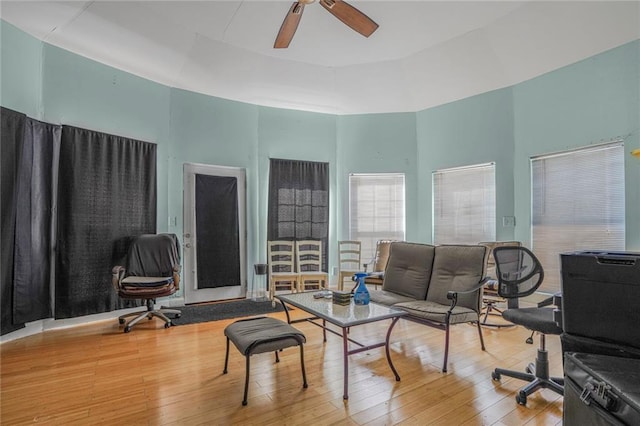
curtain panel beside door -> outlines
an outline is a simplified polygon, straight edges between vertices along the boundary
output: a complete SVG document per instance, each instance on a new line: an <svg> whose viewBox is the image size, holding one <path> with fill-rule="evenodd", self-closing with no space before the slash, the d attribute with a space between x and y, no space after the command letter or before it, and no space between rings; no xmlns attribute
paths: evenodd
<svg viewBox="0 0 640 426"><path fill-rule="evenodd" d="M60 153L60 165L58 191L57 252L55 290L55 318L60 319L111 311L125 306L111 287L111 269L124 255L125 245L118 243L136 235L156 232L157 185L156 180L156 144L69 126L63 126Z"/></svg>

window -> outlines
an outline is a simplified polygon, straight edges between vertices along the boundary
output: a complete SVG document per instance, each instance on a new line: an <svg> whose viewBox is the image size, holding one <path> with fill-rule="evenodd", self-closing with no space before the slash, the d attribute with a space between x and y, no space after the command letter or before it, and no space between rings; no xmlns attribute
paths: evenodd
<svg viewBox="0 0 640 426"><path fill-rule="evenodd" d="M560 253L586 249L607 250L624 250L625 244L624 165L624 146L620 143L601 145L567 152L536 157L531 159L532 186L532 248L542 264L545 271L545 279L539 291L554 293L560 290Z"/></svg>
<svg viewBox="0 0 640 426"><path fill-rule="evenodd" d="M350 174L349 179L349 212L350 240L361 240L361 257L364 263L374 258L377 240L405 240L405 179L404 174L394 173L385 173L383 174Z"/></svg>
<svg viewBox="0 0 640 426"><path fill-rule="evenodd" d="M495 226L496 221L495 204L495 163L486 163L477 165L433 171L433 240L435 244L475 244L482 241L494 241L496 233Z"/></svg>
<svg viewBox="0 0 640 426"><path fill-rule="evenodd" d="M278 159L270 159L270 165L268 218L267 237L268 241L277 240L306 240L310 239L322 241L322 270L327 272L327 245L329 229L329 164L325 163L305 161Z"/></svg>

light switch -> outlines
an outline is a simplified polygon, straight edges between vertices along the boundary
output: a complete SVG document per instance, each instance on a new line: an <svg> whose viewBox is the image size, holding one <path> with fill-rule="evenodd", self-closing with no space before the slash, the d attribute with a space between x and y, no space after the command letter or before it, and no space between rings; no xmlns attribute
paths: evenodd
<svg viewBox="0 0 640 426"><path fill-rule="evenodd" d="M502 223L503 227L514 227L516 221L514 216L503 216L502 219Z"/></svg>

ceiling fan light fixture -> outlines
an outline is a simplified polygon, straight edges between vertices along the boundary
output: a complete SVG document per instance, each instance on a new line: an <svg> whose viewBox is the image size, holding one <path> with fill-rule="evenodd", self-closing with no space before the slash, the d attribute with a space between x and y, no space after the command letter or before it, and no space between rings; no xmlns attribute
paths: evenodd
<svg viewBox="0 0 640 426"><path fill-rule="evenodd" d="M342 0L319 0L320 4L335 17L352 29L365 37L369 37L378 28L378 24L361 11ZM288 47L296 31L304 10L305 5L315 2L315 0L298 0L293 2L282 24L275 41L274 48L279 49Z"/></svg>

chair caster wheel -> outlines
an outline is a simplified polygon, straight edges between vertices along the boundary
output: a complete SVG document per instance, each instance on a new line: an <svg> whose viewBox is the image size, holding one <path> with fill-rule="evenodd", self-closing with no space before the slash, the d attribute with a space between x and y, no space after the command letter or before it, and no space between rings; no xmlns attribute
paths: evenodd
<svg viewBox="0 0 640 426"><path fill-rule="evenodd" d="M176 318L180 318L181 316L181 314L179 313L177 314L175 314L174 319Z"/></svg>
<svg viewBox="0 0 640 426"><path fill-rule="evenodd" d="M528 337L530 338L527 338L525 342L528 344L533 344L534 342L532 337Z"/></svg>
<svg viewBox="0 0 640 426"><path fill-rule="evenodd" d="M494 372L491 373L491 376L494 381L500 381L501 377L501 374L498 373L494 371Z"/></svg>
<svg viewBox="0 0 640 426"><path fill-rule="evenodd" d="M129 333L131 331L131 327L128 326L124 328L124 333Z"/></svg>
<svg viewBox="0 0 640 426"><path fill-rule="evenodd" d="M520 405L526 405L527 400L527 396L524 392L520 391L516 396L516 402Z"/></svg>
<svg viewBox="0 0 640 426"><path fill-rule="evenodd" d="M242 405L245 406L247 405L247 401L242 401Z"/></svg>
<svg viewBox="0 0 640 426"><path fill-rule="evenodd" d="M121 325L125 323L125 320L121 318L119 318L119 324Z"/></svg>
<svg viewBox="0 0 640 426"><path fill-rule="evenodd" d="M165 322L164 328L168 329L169 328L170 328L172 324L170 323L172 322L167 322L166 324Z"/></svg>

